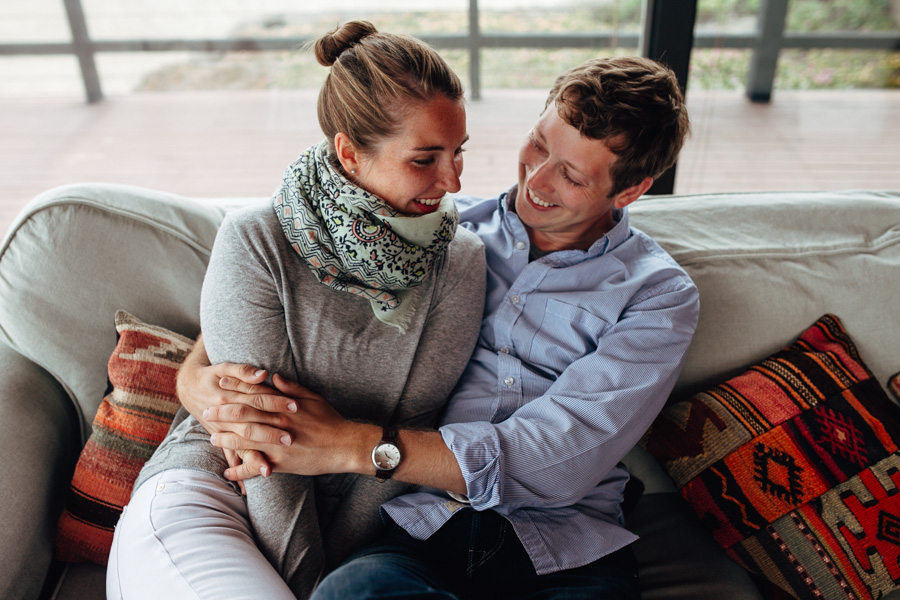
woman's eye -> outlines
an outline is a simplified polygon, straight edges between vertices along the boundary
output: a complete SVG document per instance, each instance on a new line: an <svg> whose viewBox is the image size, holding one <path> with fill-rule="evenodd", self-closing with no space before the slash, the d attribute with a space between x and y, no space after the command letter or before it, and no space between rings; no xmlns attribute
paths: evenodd
<svg viewBox="0 0 900 600"><path fill-rule="evenodd" d="M415 159L411 162L419 166L427 166L433 163L434 161L434 157L430 157L426 159Z"/></svg>

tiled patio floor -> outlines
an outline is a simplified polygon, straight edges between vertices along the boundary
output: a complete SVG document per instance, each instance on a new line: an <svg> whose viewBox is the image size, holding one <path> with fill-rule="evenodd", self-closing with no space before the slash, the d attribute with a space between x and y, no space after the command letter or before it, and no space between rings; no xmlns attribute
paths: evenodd
<svg viewBox="0 0 900 600"><path fill-rule="evenodd" d="M20 209L36 194L54 185L82 181L118 182L151 187L191 196L267 196L279 180L284 167L303 149L321 137L315 117L316 91L267 91L138 93L111 97L93 106L78 99L0 99L0 232L5 232ZM676 180L676 194L748 190L844 189L900 189L900 91L778 91L769 105L753 105L738 91L690 91L687 98L695 132L682 153ZM515 181L517 147L543 106L545 91L485 90L481 101L470 102L468 127L471 134L463 177L463 192L482 195L498 193Z"/></svg>

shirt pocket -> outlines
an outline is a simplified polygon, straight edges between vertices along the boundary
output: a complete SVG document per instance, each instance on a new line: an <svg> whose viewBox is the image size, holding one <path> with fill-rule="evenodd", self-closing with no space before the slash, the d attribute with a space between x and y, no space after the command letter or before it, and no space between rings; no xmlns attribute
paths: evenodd
<svg viewBox="0 0 900 600"><path fill-rule="evenodd" d="M577 360L594 352L597 348L599 340L609 327L609 322L596 314L580 307L551 298L547 302L540 328L536 333L531 346L529 358L532 363L541 365L553 372L557 377L571 364Z"/></svg>

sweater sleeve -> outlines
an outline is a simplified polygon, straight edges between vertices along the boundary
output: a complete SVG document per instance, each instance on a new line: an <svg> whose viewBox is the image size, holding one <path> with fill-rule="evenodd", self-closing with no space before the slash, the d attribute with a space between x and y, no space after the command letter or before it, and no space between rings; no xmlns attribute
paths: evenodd
<svg viewBox="0 0 900 600"><path fill-rule="evenodd" d="M279 288L280 252L273 233L266 230L266 221L257 216L268 207L253 207L226 216L215 241L201 295L201 326L207 352L212 363L229 362L249 364L297 380L296 369L286 330L286 318Z"/></svg>

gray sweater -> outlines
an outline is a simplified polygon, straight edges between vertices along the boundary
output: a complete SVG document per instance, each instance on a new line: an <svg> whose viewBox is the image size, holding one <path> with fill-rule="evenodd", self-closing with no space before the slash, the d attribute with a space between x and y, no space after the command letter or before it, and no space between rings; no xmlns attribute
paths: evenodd
<svg viewBox="0 0 900 600"><path fill-rule="evenodd" d="M318 282L287 241L270 203L244 208L227 216L216 238L201 296L201 325L210 361L252 364L297 381L327 399L344 417L407 427L432 427L471 354L481 321L485 290L485 260L481 241L462 227L427 281L416 289L418 308L405 334L377 320L367 300L345 292L337 292ZM259 545L288 581L298 577L299 554L325 556L330 567L376 535L381 524L377 506L408 489L393 480L380 485L373 477L342 475L311 477L276 475L248 481L248 506ZM223 453L210 445L204 429L182 409L167 437L142 471L137 484L169 468L194 468L220 475L226 467ZM304 565L306 583L295 588L299 596L317 567Z"/></svg>

